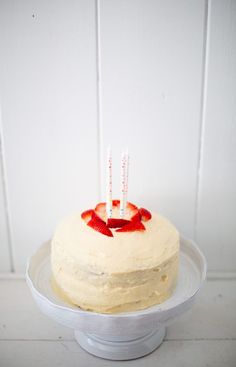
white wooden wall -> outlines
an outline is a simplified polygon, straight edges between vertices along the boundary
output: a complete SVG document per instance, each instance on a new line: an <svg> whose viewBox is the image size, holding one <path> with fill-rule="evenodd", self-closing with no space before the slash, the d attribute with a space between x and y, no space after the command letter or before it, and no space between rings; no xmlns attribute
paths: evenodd
<svg viewBox="0 0 236 367"><path fill-rule="evenodd" d="M206 255L211 271L236 272L236 227L235 223L236 191L236 1L224 0L205 1L201 0L70 0L34 1L0 0L0 100L2 120L0 127L0 252L0 272L24 272L27 257L45 240L51 236L58 221L71 212L91 206L103 197L104 179L103 161L107 145L113 146L116 183L115 189L118 196L119 154L122 148L128 146L131 157L129 199L169 217L183 234L196 239Z"/></svg>

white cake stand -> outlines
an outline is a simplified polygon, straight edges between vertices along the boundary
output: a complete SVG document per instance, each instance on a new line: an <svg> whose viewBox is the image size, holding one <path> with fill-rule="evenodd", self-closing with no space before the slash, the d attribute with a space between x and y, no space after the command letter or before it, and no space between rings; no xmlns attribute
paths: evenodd
<svg viewBox="0 0 236 367"><path fill-rule="evenodd" d="M190 309L201 286L206 276L206 261L202 253L193 242L182 237L180 249L180 269L177 286L175 292L168 300L161 304L149 308L145 310L115 314L101 314L82 310L75 306L66 303L57 296L53 291L51 287L50 246L50 242L43 244L35 254L31 258L28 263L26 275L27 283L38 306L42 312L61 324L74 329L75 333L75 338L82 348L95 355L104 358L114 360L127 360L137 358L150 353L161 344L165 336L166 330L166 326L178 316Z"/></svg>

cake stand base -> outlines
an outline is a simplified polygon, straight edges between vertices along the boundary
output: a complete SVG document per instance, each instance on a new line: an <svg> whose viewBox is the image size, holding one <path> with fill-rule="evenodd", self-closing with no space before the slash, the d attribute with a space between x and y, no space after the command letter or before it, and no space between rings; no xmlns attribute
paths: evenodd
<svg viewBox="0 0 236 367"><path fill-rule="evenodd" d="M164 326L154 330L150 333L135 339L131 338L119 337L109 337L109 340L102 338L97 335L80 332L79 330L75 330L75 338L81 347L90 353L94 355L105 359L116 360L126 360L135 359L146 355L150 353L160 346L165 336L166 332L166 328Z"/></svg>

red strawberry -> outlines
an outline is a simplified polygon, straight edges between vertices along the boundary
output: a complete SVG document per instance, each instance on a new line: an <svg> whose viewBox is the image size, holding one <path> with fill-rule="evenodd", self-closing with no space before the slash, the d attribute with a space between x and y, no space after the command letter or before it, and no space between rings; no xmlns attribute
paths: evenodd
<svg viewBox="0 0 236 367"><path fill-rule="evenodd" d="M102 220L95 214L90 220L87 224L89 226L95 230L107 236L113 237L113 235L111 231L106 225L106 223Z"/></svg>
<svg viewBox="0 0 236 367"><path fill-rule="evenodd" d="M119 207L120 205L120 200L112 200L113 207Z"/></svg>
<svg viewBox="0 0 236 367"><path fill-rule="evenodd" d="M95 208L95 211L98 216L102 219L105 219L106 217L106 203L104 202L100 202L102 203L98 203Z"/></svg>
<svg viewBox="0 0 236 367"><path fill-rule="evenodd" d="M139 212L139 210L136 214L131 217L131 221L141 221L141 216Z"/></svg>
<svg viewBox="0 0 236 367"><path fill-rule="evenodd" d="M141 215L141 220L146 221L150 220L152 216L150 212L146 209L144 208L140 208L139 211L140 217Z"/></svg>
<svg viewBox="0 0 236 367"><path fill-rule="evenodd" d="M129 221L131 222L121 228L117 229L116 232L126 232L141 231L145 230L145 226L143 225L141 221Z"/></svg>
<svg viewBox="0 0 236 367"><path fill-rule="evenodd" d="M133 211L138 210L138 207L134 204L130 202L127 202L127 209Z"/></svg>
<svg viewBox="0 0 236 367"><path fill-rule="evenodd" d="M127 224L131 222L128 220L123 219L119 218L108 218L107 222L107 226L110 228L118 228L122 227Z"/></svg>
<svg viewBox="0 0 236 367"><path fill-rule="evenodd" d="M88 222L92 217L95 213L93 209L91 209L84 211L81 215L81 217L87 224Z"/></svg>
<svg viewBox="0 0 236 367"><path fill-rule="evenodd" d="M126 214L128 218L130 218L134 217L134 215L138 213L138 207L135 205L129 202L127 202L126 210Z"/></svg>

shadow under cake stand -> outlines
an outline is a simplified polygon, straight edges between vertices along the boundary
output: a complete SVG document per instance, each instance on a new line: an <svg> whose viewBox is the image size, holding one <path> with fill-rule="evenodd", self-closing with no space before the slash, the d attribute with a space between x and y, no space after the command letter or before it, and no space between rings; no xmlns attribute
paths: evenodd
<svg viewBox="0 0 236 367"><path fill-rule="evenodd" d="M180 315L190 309L200 288L206 276L206 262L205 258L194 242L181 236L180 245L180 266L177 286L172 296L160 305L156 305L144 310L117 314L104 314L86 311L65 302L56 295L53 291L51 285L50 248L50 242L45 242L31 258L28 263L26 274L27 283L38 306L42 312L63 325L74 329L76 339L80 346L90 353L103 358L114 360L127 360L137 358L150 353L160 345L165 337L166 327Z"/></svg>

